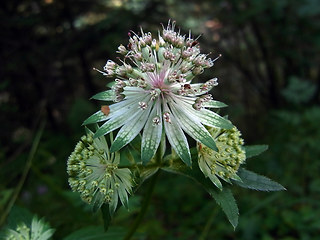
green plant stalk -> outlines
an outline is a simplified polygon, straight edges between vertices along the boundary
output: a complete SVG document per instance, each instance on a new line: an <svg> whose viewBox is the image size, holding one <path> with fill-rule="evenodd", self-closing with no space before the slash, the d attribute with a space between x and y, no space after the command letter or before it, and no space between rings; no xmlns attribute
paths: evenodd
<svg viewBox="0 0 320 240"><path fill-rule="evenodd" d="M210 213L209 219L208 219L204 228L198 240L204 240L206 239L208 234L213 222L214 218L216 214L216 213L213 209L211 215Z"/></svg>
<svg viewBox="0 0 320 240"><path fill-rule="evenodd" d="M46 121L45 120L40 123L40 124L39 128L33 141L33 143L30 151L28 157L26 164L21 177L16 188L15 189L13 195L11 199L8 203L6 208L0 219L0 226L2 226L6 219L14 204L20 193L25 181L32 164L32 161L34 157L40 141L41 137L42 136Z"/></svg>
<svg viewBox="0 0 320 240"><path fill-rule="evenodd" d="M160 171L158 171L151 177L151 181L150 182L145 196L143 202L141 209L139 213L131 227L127 233L124 238L124 240L129 240L133 236L141 222L145 214L150 203L151 197Z"/></svg>

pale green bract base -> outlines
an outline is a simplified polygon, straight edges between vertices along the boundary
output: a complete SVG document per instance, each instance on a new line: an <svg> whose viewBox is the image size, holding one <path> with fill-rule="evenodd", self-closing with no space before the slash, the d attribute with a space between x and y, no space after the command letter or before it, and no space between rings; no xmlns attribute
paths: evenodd
<svg viewBox="0 0 320 240"><path fill-rule="evenodd" d="M50 229L49 225L42 220L41 218L39 221L37 217L33 217L32 222L30 228L24 223L20 223L15 230L10 229L8 230L6 235L5 240L46 240L50 239L53 234L55 230L54 229Z"/></svg>

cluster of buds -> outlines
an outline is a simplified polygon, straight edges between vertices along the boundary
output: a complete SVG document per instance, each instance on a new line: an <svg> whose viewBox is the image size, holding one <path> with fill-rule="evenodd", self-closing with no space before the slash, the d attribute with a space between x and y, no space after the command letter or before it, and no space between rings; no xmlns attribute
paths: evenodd
<svg viewBox="0 0 320 240"><path fill-rule="evenodd" d="M114 153L110 154L107 143L104 137L97 138L93 139L93 133L89 132L88 134L82 137L69 157L67 165L67 169L69 176L69 183L73 191L78 191L83 200L88 203L99 207L104 203L109 204L110 213L114 212L117 206L119 198L123 205L127 205L128 196L131 192L132 186L132 180L131 171L127 168L118 168L120 157L120 153Z"/></svg>
<svg viewBox="0 0 320 240"><path fill-rule="evenodd" d="M240 137L241 133L235 127L229 130L225 130L214 128L210 128L209 131L212 135L217 143L218 151L215 151L207 147L200 143L198 145L198 155L199 167L206 177L209 177L210 179L217 187L222 188L222 185L218 178L218 177L222 179L227 182L230 182L230 179L239 180L239 177L237 176L237 172L241 164L243 164L246 158L245 151L243 148L244 140Z"/></svg>

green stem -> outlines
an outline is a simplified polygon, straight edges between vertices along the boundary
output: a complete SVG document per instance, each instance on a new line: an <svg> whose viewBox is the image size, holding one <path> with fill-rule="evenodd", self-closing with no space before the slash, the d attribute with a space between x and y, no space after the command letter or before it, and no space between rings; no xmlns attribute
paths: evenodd
<svg viewBox="0 0 320 240"><path fill-rule="evenodd" d="M129 240L133 236L141 222L145 214L150 203L151 197L160 171L157 171L152 177L150 182L145 196L143 200L142 207L139 213L131 227L127 233L124 238L124 240Z"/></svg>
<svg viewBox="0 0 320 240"><path fill-rule="evenodd" d="M42 121L34 139L31 149L29 153L27 161L21 177L16 188L15 189L13 195L6 208L0 220L0 226L2 226L13 206L20 193L25 181L29 171L32 164L32 162L40 141L45 125L45 121Z"/></svg>
<svg viewBox="0 0 320 240"><path fill-rule="evenodd" d="M204 240L206 239L212 224L215 216L216 214L216 212L214 211L212 211L211 215L210 215L208 220L207 221L205 226L198 240Z"/></svg>

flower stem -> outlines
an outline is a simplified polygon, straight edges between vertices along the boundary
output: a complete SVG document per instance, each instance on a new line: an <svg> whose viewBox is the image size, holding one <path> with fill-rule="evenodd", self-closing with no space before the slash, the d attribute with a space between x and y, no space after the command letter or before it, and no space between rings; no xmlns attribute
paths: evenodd
<svg viewBox="0 0 320 240"><path fill-rule="evenodd" d="M208 219L204 228L198 240L204 240L206 239L211 227L213 223L214 218L216 214L216 213L213 209L211 215L210 213L209 219Z"/></svg>
<svg viewBox="0 0 320 240"><path fill-rule="evenodd" d="M13 195L8 203L4 212L0 219L0 225L1 227L4 223L14 204L19 195L24 184L30 169L32 165L32 161L38 148L39 143L44 130L45 124L45 120L43 120L40 124L39 128L37 132L33 141L32 146L27 159L25 166L20 179L13 193Z"/></svg>
<svg viewBox="0 0 320 240"><path fill-rule="evenodd" d="M139 213L131 227L127 233L124 238L124 240L129 240L133 236L141 222L145 214L150 203L151 197L160 171L157 171L151 178L145 197L144 197L141 209Z"/></svg>

